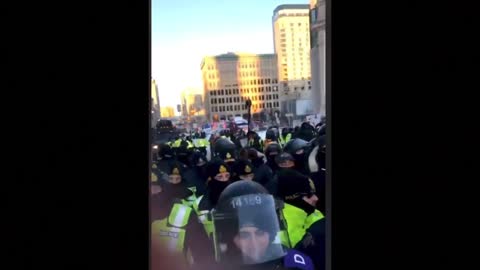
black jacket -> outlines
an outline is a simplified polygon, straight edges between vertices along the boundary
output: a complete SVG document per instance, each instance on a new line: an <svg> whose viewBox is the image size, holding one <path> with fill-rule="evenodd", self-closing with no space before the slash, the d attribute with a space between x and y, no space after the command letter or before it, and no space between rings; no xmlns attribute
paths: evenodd
<svg viewBox="0 0 480 270"><path fill-rule="evenodd" d="M326 269L325 264L326 256L325 243L326 245L325 217L310 226L302 240L297 243L295 249L309 256L315 266L316 270L322 270Z"/></svg>
<svg viewBox="0 0 480 270"><path fill-rule="evenodd" d="M263 161L263 159L255 159L257 160L252 160L252 163L254 167L254 178L253 180L265 186L273 179L273 172L271 168L266 164Z"/></svg>
<svg viewBox="0 0 480 270"><path fill-rule="evenodd" d="M204 194L206 190L206 183L207 177L205 172L202 172L201 168L199 168L195 166L188 169L185 174L186 181L188 184L188 186L194 186L196 189L196 196L198 197Z"/></svg>

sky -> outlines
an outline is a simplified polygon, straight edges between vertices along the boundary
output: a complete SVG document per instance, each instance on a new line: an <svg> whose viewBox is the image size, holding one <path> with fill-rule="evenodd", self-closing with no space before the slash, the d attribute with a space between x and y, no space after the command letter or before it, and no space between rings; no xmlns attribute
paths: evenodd
<svg viewBox="0 0 480 270"><path fill-rule="evenodd" d="M152 77L157 82L161 106L171 106L175 108L180 102L181 91L190 87L202 89L200 64L203 57L231 52L262 53L274 53L272 19L273 11L278 5L287 4L309 4L309 0L244 0L240 1L226 0L152 0Z"/></svg>

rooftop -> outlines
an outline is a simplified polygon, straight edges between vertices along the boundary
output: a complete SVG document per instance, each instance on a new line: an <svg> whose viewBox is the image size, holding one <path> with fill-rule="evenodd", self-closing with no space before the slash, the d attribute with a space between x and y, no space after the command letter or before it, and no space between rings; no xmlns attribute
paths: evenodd
<svg viewBox="0 0 480 270"><path fill-rule="evenodd" d="M275 8L273 13L275 14L279 11L281 10L296 9L310 9L310 5L308 4L283 4L285 5L280 5Z"/></svg>

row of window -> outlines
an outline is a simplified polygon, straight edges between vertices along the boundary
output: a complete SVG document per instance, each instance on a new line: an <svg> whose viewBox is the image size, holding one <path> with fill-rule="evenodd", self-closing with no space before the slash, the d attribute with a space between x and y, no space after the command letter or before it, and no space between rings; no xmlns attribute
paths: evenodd
<svg viewBox="0 0 480 270"><path fill-rule="evenodd" d="M277 84L278 82L279 81L275 78L276 79L256 79L243 81L243 85L248 86L258 85L271 84ZM216 84L213 82L209 82L209 88L211 88L215 87ZM237 93L238 95L238 90ZM233 93L228 93L231 94Z"/></svg>
<svg viewBox="0 0 480 270"><path fill-rule="evenodd" d="M225 106L213 106L212 108L212 112L224 112L233 111L246 110L246 106L244 105L227 105ZM252 109L257 110L255 109L275 108L279 108L279 102L267 102L269 103L253 104L252 105Z"/></svg>
<svg viewBox="0 0 480 270"><path fill-rule="evenodd" d="M237 88L233 89L229 89L211 90L210 93L211 96L235 95L244 94L258 93L265 92L278 92L278 86L270 86L266 87L259 87L244 89L239 89Z"/></svg>
<svg viewBox="0 0 480 270"><path fill-rule="evenodd" d="M210 100L210 104L215 104L234 103L240 103L240 102L244 103L247 99L247 97L243 96L239 97L235 97L219 98L213 98ZM262 101L267 100L278 99L280 95L276 94L273 94L269 95L264 95L252 96L251 99L253 101Z"/></svg>

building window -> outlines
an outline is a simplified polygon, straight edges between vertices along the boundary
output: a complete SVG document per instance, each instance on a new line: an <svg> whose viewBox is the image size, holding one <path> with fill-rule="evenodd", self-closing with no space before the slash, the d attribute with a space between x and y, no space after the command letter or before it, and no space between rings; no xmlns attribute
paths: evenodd
<svg viewBox="0 0 480 270"><path fill-rule="evenodd" d="M230 97L229 100L230 103L234 102L232 101L232 97Z"/></svg>

